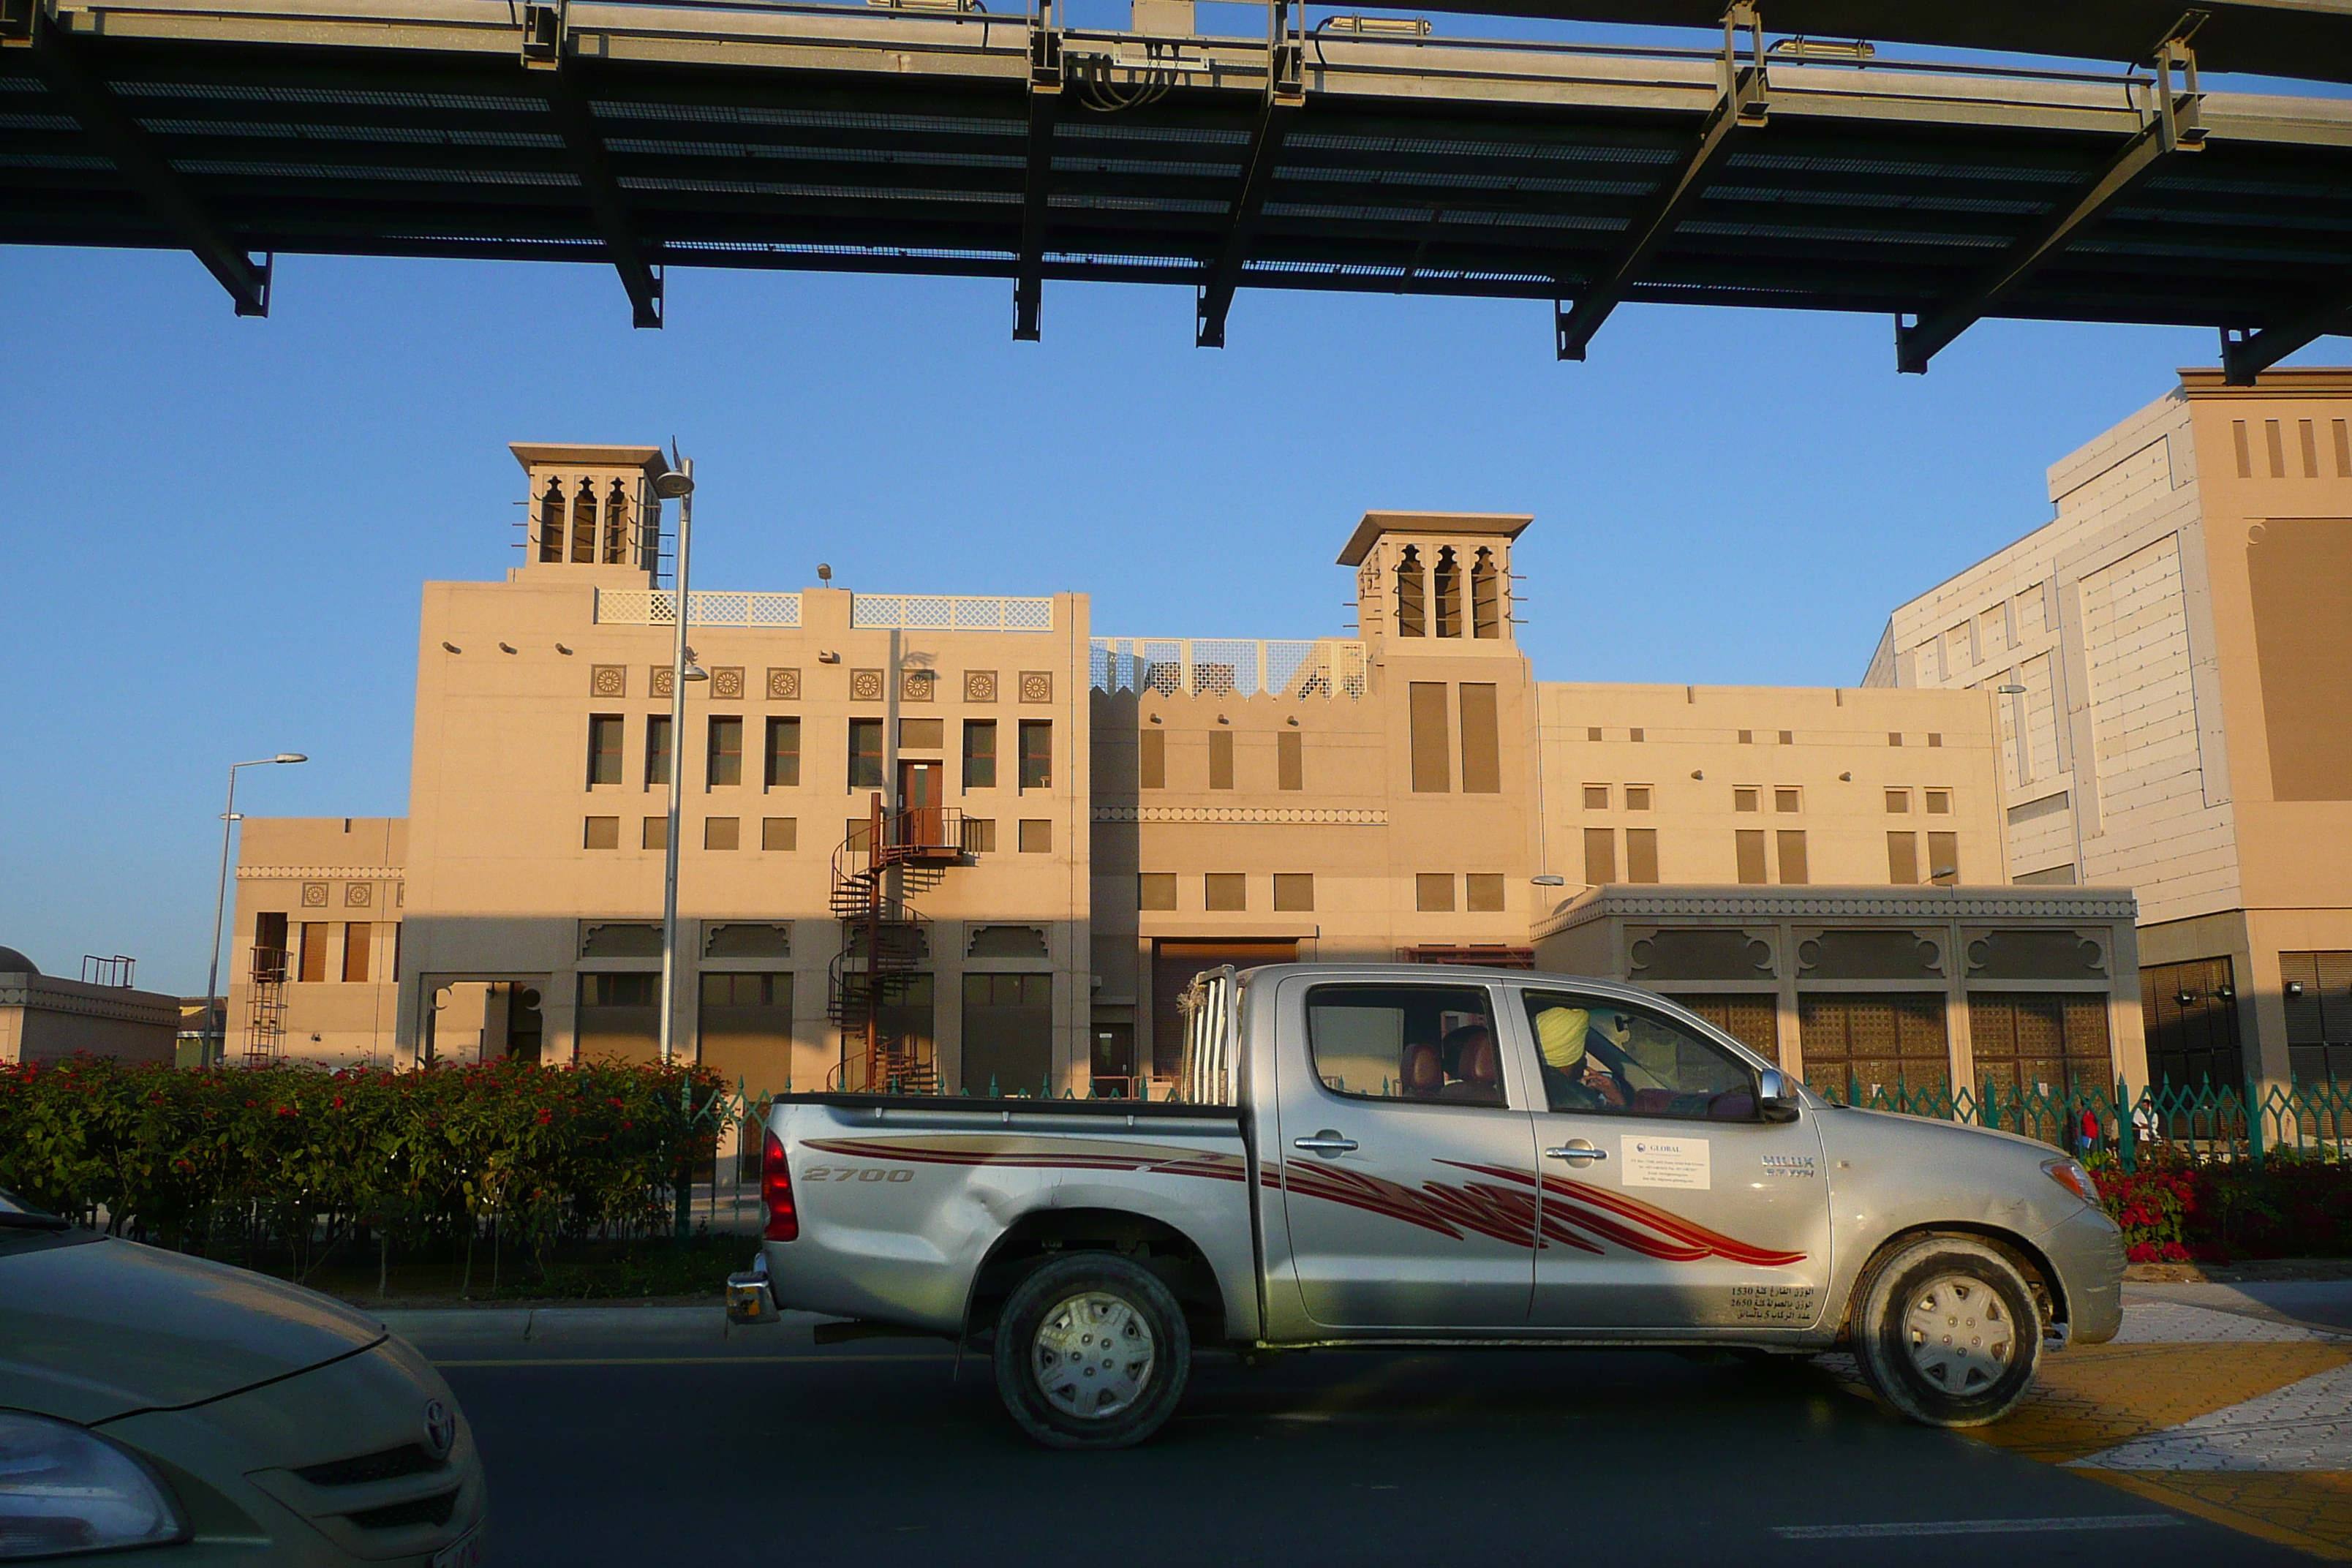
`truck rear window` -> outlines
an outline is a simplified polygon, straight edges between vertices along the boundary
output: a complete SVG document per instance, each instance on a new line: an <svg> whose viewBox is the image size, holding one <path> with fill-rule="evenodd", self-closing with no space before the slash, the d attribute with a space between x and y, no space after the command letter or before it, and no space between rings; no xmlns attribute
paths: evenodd
<svg viewBox="0 0 2352 1568"><path fill-rule="evenodd" d="M1310 1053L1319 1081L1336 1093L1371 1099L1441 1100L1500 1107L1505 1103L1490 996L1484 987L1434 984L1338 984L1313 987L1306 998Z"/></svg>

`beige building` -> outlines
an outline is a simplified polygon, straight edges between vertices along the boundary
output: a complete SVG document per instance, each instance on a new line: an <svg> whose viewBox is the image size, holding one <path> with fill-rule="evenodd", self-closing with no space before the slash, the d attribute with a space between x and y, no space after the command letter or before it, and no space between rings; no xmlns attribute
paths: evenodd
<svg viewBox="0 0 2352 1568"><path fill-rule="evenodd" d="M2074 890L2028 907L2009 895L1995 699L1979 690L1606 686L1538 681L1516 640L1514 550L1528 516L1368 513L1339 552L1357 588L1352 634L1294 641L1097 635L1086 596L958 597L817 588L693 594L685 728L670 734L676 598L662 586L656 448L517 446L531 506L525 563L501 582L425 585L409 817L248 823L241 861L229 1055L395 1063L650 1055L656 1047L668 769L683 760L677 1046L754 1089L877 1084L1086 1092L1171 1075L1181 990L1203 965L1301 958L1517 963L1575 948L1597 900L1718 895L1772 900L1769 968L1698 931L1709 924L1642 904L1647 955L1664 931L1686 993L1767 998L1765 1009L1709 1003L1731 1026L1790 1063L1893 1061L1919 1082L1964 1079L1992 1054L1969 1031L1972 977L2096 1001L2067 1073L2139 1073L2128 894ZM1829 1030L1813 956L1824 931L1913 952L1925 931L1938 957L1866 982L1913 997L1840 1013L1837 1052L1800 1043ZM1664 979L1613 937L1589 952L1612 973ZM1952 896L1988 888L2011 901L1958 912ZM2019 972L2015 941L2056 954ZM1934 1014L1934 1050L1907 1016Z"/></svg>
<svg viewBox="0 0 2352 1568"><path fill-rule="evenodd" d="M2011 880L2023 884L2111 883L2136 890L2151 1070L2178 1081L2352 1078L2352 370L2268 371L2254 387L2225 387L2215 371L2183 370L2179 388L2048 470L2054 521L1895 612L1866 682L1889 693L1934 689L1990 693L1999 724L1997 789Z"/></svg>
<svg viewBox="0 0 2352 1568"><path fill-rule="evenodd" d="M173 1061L181 1006L178 998L132 988L129 959L85 959L82 980L43 974L28 957L13 948L0 946L0 1066L55 1062L79 1054L113 1058L126 1062L165 1063Z"/></svg>

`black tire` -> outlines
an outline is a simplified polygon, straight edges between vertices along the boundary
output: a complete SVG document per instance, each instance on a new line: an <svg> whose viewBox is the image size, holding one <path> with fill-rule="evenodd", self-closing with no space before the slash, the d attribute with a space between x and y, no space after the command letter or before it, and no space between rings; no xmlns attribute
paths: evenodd
<svg viewBox="0 0 2352 1568"><path fill-rule="evenodd" d="M1189 1377L1190 1330L1174 1298L1159 1278L1126 1258L1106 1252L1083 1252L1057 1258L1033 1271L1013 1291L995 1326L992 1357L999 1394L1011 1416L1031 1438L1052 1447L1105 1449L1130 1447L1150 1437L1174 1411Z"/></svg>
<svg viewBox="0 0 2352 1568"><path fill-rule="evenodd" d="M1941 1428L1988 1425L2007 1415L2026 1395L2038 1371L2042 1344L2042 1319L2029 1284L2010 1258L1985 1243L1966 1237L1930 1236L1904 1244L1881 1262L1862 1286L1852 1322L1853 1349L1863 1377L1886 1404L1913 1421Z"/></svg>

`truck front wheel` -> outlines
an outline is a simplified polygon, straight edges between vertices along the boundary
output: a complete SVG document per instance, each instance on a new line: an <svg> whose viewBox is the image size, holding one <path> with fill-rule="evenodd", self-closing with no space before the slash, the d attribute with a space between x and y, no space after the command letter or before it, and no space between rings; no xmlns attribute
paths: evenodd
<svg viewBox="0 0 2352 1568"><path fill-rule="evenodd" d="M1874 1390L1898 1413L1923 1424L1948 1428L1985 1425L2005 1416L2025 1396L2038 1369L2042 1336L2041 1315L2026 1279L2006 1256L1979 1240L1957 1236L1926 1236L1914 1240L1884 1260L1864 1284L1853 1323L1853 1346L1859 1367Z"/></svg>
<svg viewBox="0 0 2352 1568"><path fill-rule="evenodd" d="M1189 1374L1189 1327L1173 1296L1155 1276L1124 1258L1107 1252L1084 1252L1058 1258L1034 1271L1013 1290L995 1327L993 1362L999 1393L1012 1417L1029 1436L1046 1446L1066 1448L1117 1448L1143 1441L1160 1427L1179 1402Z"/></svg>

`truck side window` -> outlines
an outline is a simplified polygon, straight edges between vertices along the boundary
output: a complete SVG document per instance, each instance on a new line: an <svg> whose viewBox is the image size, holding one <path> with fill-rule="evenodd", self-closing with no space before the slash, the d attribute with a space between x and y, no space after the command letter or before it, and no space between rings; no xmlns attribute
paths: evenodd
<svg viewBox="0 0 2352 1568"><path fill-rule="evenodd" d="M1757 1116L1754 1077L1746 1065L1686 1027L1659 1016L1604 1001L1529 990L1524 999L1538 1047L1549 1109L1556 1112L1594 1112L1745 1121Z"/></svg>
<svg viewBox="0 0 2352 1568"><path fill-rule="evenodd" d="M1321 1083L1335 1092L1361 1098L1444 1101L1504 1107L1499 1056L1487 991L1478 986L1411 984L1334 984L1310 989L1306 1001L1310 1055Z"/></svg>

